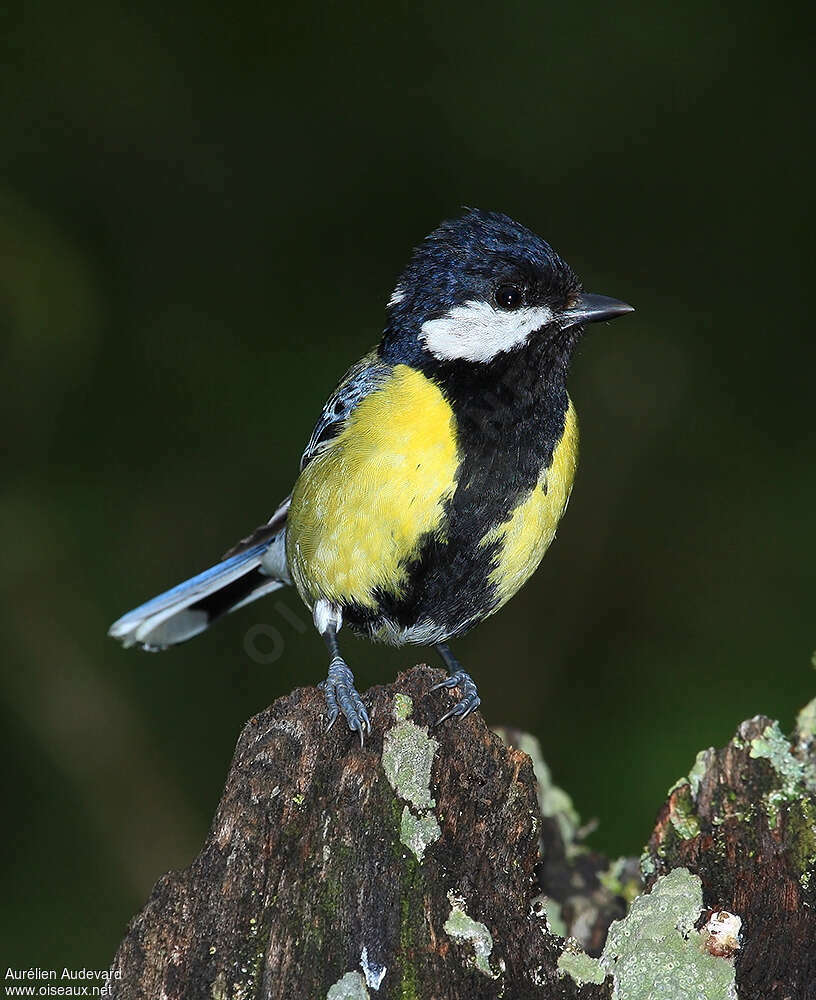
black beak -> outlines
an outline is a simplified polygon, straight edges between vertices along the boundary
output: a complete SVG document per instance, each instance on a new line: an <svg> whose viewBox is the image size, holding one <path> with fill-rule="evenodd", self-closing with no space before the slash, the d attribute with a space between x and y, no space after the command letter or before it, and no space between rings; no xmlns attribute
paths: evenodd
<svg viewBox="0 0 816 1000"><path fill-rule="evenodd" d="M575 305L561 314L561 327L566 328L593 322L608 321L634 311L634 308L626 303L607 296L581 293Z"/></svg>

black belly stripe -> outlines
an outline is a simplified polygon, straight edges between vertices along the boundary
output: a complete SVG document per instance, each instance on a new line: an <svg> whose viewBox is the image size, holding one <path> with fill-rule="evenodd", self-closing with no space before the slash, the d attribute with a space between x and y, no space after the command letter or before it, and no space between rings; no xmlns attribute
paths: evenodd
<svg viewBox="0 0 816 1000"><path fill-rule="evenodd" d="M447 506L443 533L430 533L422 539L414 556L406 562L407 585L400 595L385 589L376 592L377 611L354 604L344 608L344 619L361 632L372 634L386 618L402 629L430 620L444 626L449 636L461 634L496 607L497 599L490 575L496 564L500 543L478 544L491 528L504 522L534 488L543 470L549 467L564 431L568 400L565 383L568 354L553 361L552 346L535 338L526 348L498 358L488 364L428 361L424 372L441 386L455 414L460 457L456 491Z"/></svg>

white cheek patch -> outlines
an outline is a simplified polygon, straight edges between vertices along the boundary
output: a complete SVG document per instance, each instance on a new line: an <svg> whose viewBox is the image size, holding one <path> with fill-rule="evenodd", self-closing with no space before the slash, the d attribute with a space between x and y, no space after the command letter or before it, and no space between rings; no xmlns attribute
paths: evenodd
<svg viewBox="0 0 816 1000"><path fill-rule="evenodd" d="M500 353L510 350L524 343L532 333L552 322L554 318L554 312L546 306L527 307L510 311L500 310L485 302L470 301L464 304L456 306L439 318L425 322L420 329L419 338L436 358L447 360L461 359L477 362L487 362Z"/></svg>

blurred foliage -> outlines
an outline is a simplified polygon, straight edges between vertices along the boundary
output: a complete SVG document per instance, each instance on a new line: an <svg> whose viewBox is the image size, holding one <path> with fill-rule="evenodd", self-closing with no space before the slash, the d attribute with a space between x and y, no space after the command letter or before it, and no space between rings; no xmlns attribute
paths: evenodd
<svg viewBox="0 0 816 1000"><path fill-rule="evenodd" d="M383 306L412 244L463 203L504 210L550 239L594 290L634 302L637 315L587 336L570 383L582 421L582 468L560 538L533 581L506 609L461 643L458 651L479 682L487 719L535 732L556 780L599 825L593 843L613 854L638 852L666 789L703 746L725 742L738 721L761 710L789 724L813 691L816 474L813 392L816 346L806 308L811 218L810 33L795 10L759 0L726 4L541 4L518 0L488 9L465 3L320 5L41 3L6 7L0 102L5 141L0 189L1 409L6 442L0 511L5 571L2 577L4 789L3 940L12 965L107 964L127 922L161 872L188 863L204 837L242 721L281 693L323 677L326 654L270 600L236 615L202 639L158 657L122 651L104 635L119 613L203 566L266 516L289 488L317 411L340 375L379 335ZM363 689L426 655L348 642L348 655ZM283 658L264 668L246 657L244 635L258 621L276 625L286 641ZM306 619L291 593L284 606Z"/></svg>

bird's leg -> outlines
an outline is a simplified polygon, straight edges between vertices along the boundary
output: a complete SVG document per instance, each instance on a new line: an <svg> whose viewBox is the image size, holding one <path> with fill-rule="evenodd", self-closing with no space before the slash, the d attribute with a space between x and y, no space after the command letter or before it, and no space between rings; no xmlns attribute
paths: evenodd
<svg viewBox="0 0 816 1000"><path fill-rule="evenodd" d="M369 716L355 687L353 674L341 656L338 644L335 624L328 625L322 634L331 655L327 679L319 685L323 689L328 711L328 729L332 728L341 711L347 721L349 728L359 734L361 746L364 742L364 730L370 731L371 727Z"/></svg>
<svg viewBox="0 0 816 1000"><path fill-rule="evenodd" d="M437 643L435 648L444 662L449 672L449 677L431 688L431 690L457 687L461 690L463 697L447 712L436 722L436 726L452 717L465 717L475 710L480 704L480 700L475 683L467 672L463 670L461 666L445 643Z"/></svg>

